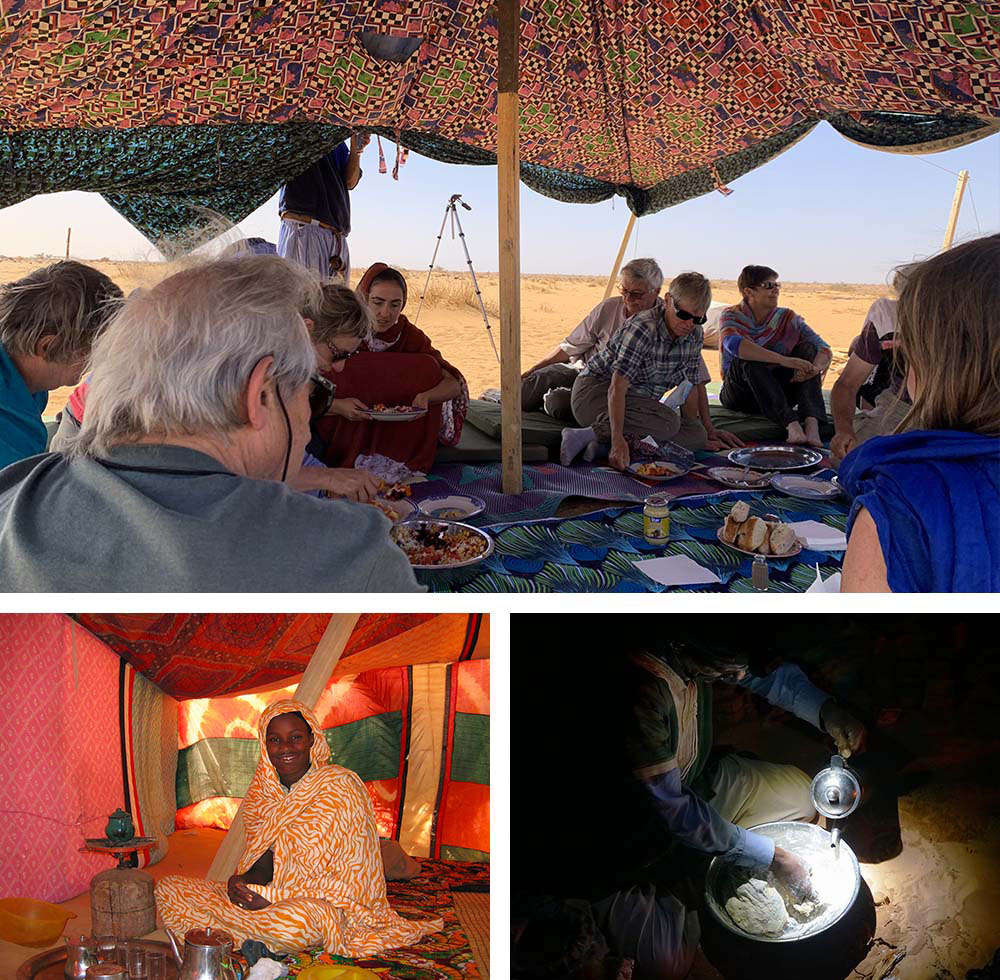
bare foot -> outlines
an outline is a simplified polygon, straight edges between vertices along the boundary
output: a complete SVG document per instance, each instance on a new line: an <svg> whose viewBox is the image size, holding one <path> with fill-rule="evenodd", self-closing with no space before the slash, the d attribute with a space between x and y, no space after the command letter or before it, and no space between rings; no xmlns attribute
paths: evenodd
<svg viewBox="0 0 1000 980"><path fill-rule="evenodd" d="M807 437L801 425L798 421L792 421L787 426L787 443L791 445L805 444L807 441Z"/></svg>
<svg viewBox="0 0 1000 980"><path fill-rule="evenodd" d="M808 445L815 447L822 447L823 443L819 433L817 418L807 417L805 420L805 437Z"/></svg>

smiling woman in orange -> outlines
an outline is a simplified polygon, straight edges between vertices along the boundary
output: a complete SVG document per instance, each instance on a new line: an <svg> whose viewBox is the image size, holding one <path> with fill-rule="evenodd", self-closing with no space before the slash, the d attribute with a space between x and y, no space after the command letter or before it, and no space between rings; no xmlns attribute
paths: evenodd
<svg viewBox="0 0 1000 980"><path fill-rule="evenodd" d="M329 466L352 466L358 454L379 454L406 464L413 470L430 470L438 445L452 446L458 444L468 407L468 387L460 371L444 359L425 333L411 323L402 312L407 300L407 284L401 273L380 262L368 268L356 291L365 298L375 317L375 328L357 355L349 360L336 380L338 403L355 408L356 412L322 420L314 429L325 445L324 460ZM377 404L388 406L409 405L428 411L425 417L405 422L370 421L363 410Z"/></svg>
<svg viewBox="0 0 1000 980"><path fill-rule="evenodd" d="M260 761L243 802L246 842L235 873L226 883L175 876L164 877L156 886L157 907L166 925L181 935L191 928L221 928L231 933L238 948L246 938L257 939L276 952L288 952L321 946L329 953L348 957L371 956L418 942L423 936L443 928L442 920L408 920L394 913L388 902L377 828L367 789L355 772L329 763L330 750L313 712L299 702L284 699L267 707L259 722Z"/></svg>

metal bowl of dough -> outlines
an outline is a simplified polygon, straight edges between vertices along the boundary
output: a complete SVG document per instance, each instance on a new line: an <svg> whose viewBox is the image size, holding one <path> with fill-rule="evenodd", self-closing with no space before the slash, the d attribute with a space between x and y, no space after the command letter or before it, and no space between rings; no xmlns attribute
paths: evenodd
<svg viewBox="0 0 1000 980"><path fill-rule="evenodd" d="M764 935L748 932L736 924L726 909L726 900L731 894L733 879L733 865L718 856L712 859L707 872L705 892L706 905L715 921L731 934L761 943L789 943L815 936L825 931L843 918L857 898L861 882L860 868L855 853L842 838L836 853L831 846L831 834L817 825L792 821L781 821L759 825L750 829L773 839L775 843L810 863L813 869L813 884L821 903L820 910L806 921L799 922L789 915L789 923L780 935ZM758 868L751 873L755 877L766 876L766 869Z"/></svg>

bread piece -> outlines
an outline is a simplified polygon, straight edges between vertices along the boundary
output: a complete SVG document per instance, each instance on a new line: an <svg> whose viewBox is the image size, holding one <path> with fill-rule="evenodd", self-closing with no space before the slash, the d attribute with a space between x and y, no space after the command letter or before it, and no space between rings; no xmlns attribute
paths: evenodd
<svg viewBox="0 0 1000 980"><path fill-rule="evenodd" d="M769 543L773 554L778 555L785 555L794 549L797 543L797 539L794 529L788 525L783 523L777 525L772 529Z"/></svg>
<svg viewBox="0 0 1000 980"><path fill-rule="evenodd" d="M749 518L750 514L749 504L745 501L738 501L733 504L730 515L736 522L741 524Z"/></svg>
<svg viewBox="0 0 1000 980"><path fill-rule="evenodd" d="M722 530L721 536L723 541L731 544L735 542L743 522L737 520L732 516L728 516L725 520Z"/></svg>
<svg viewBox="0 0 1000 980"><path fill-rule="evenodd" d="M773 553L770 546L770 536L773 528L777 526L776 522L766 521L766 530L764 538L760 546L756 549L758 553L765 555L769 555Z"/></svg>
<svg viewBox="0 0 1000 980"><path fill-rule="evenodd" d="M747 551L756 551L762 543L767 532L767 524L758 517L750 517L742 526L737 536L737 546Z"/></svg>

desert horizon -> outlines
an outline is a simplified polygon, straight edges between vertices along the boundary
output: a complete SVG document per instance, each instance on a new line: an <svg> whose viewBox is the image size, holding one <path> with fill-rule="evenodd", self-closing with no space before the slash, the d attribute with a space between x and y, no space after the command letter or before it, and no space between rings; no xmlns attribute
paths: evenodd
<svg viewBox="0 0 1000 980"><path fill-rule="evenodd" d="M435 269L417 321L446 359L460 369L466 377L472 397L477 397L487 388L499 387L499 370L468 273ZM521 277L521 366L526 371L553 348L604 296L607 276L525 273ZM867 311L874 299L892 294L886 284L802 282L783 282L781 304L795 309L833 347L834 359L825 384L830 386L846 364L849 344L860 331ZM126 294L136 287L150 288L177 268L175 263L83 259L114 279ZM499 349L499 277L497 273L476 273L495 341ZM53 256L0 257L0 282L10 282L59 257ZM410 297L405 312L413 321L427 274L425 270L403 270L410 286ZM713 300L729 304L739 299L734 280L713 280ZM45 415L49 419L62 409L72 389L63 388L52 391ZM706 348L705 359L713 380L721 380L718 351ZM359 282L365 267L352 268L352 286ZM682 270L664 270L667 280Z"/></svg>

